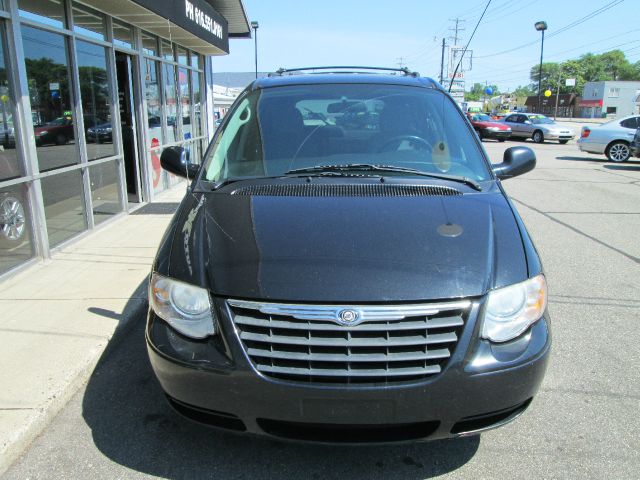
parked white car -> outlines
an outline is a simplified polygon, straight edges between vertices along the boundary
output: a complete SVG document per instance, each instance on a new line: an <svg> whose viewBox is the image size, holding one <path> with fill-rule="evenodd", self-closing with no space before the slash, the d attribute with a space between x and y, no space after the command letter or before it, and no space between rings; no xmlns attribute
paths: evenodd
<svg viewBox="0 0 640 480"><path fill-rule="evenodd" d="M603 154L611 161L616 162L623 162L628 160L631 155L630 143L633 140L636 129L640 126L640 115L634 115L608 122L598 126L583 126L577 144L580 150L588 153Z"/></svg>

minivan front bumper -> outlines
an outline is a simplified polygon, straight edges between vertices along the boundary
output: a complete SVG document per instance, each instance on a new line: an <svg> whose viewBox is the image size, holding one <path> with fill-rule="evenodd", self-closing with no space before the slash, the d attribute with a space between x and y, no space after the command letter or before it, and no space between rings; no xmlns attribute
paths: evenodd
<svg viewBox="0 0 640 480"><path fill-rule="evenodd" d="M173 407L187 417L210 425L290 440L336 443L360 443L429 440L474 434L501 425L515 418L526 409L538 390L546 369L551 341L547 314L518 339L502 344L494 344L478 338L478 322L482 309L481 303L474 303L455 350L442 372L418 381L381 384L341 385L297 382L269 377L257 372L243 348L230 315L224 313L219 317L220 334L205 341L195 341L179 335L151 311L149 315L146 336L152 367Z"/></svg>

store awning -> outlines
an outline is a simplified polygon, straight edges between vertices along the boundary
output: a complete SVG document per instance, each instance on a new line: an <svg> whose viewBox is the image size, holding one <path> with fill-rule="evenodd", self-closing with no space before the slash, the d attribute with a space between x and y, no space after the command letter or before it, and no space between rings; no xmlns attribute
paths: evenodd
<svg viewBox="0 0 640 480"><path fill-rule="evenodd" d="M229 53L229 37L243 37L250 38L251 30L241 0L121 0L81 0L85 4L163 38L169 39L199 53L207 55L223 55Z"/></svg>
<svg viewBox="0 0 640 480"><path fill-rule="evenodd" d="M586 100L582 99L579 104L579 107L602 107L603 105L603 100Z"/></svg>

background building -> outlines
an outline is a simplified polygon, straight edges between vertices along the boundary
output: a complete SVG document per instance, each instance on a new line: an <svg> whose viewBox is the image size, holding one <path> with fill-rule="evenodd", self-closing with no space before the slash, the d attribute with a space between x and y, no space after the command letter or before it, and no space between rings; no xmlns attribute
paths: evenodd
<svg viewBox="0 0 640 480"><path fill-rule="evenodd" d="M181 145L191 153L191 159L199 159L215 128L213 104L211 56L229 53L229 37L250 37L250 27L241 0L81 0L1 0L0 5L0 237L0 276L20 265L50 256L52 250L151 199L178 180L160 169L159 157L164 146Z"/></svg>
<svg viewBox="0 0 640 480"><path fill-rule="evenodd" d="M599 118L604 116L621 117L639 113L640 82L636 81L603 81L599 82L589 82L585 84L582 97L579 103L580 111L580 116L586 118Z"/></svg>

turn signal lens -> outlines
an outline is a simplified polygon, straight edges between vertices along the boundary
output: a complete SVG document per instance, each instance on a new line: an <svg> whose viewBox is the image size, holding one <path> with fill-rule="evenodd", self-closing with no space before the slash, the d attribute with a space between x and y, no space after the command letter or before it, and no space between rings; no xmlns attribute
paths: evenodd
<svg viewBox="0 0 640 480"><path fill-rule="evenodd" d="M544 275L539 275L526 281L490 292L487 301L481 337L494 342L504 342L514 339L523 333L534 323L543 316L547 303L547 290L546 281Z"/></svg>

